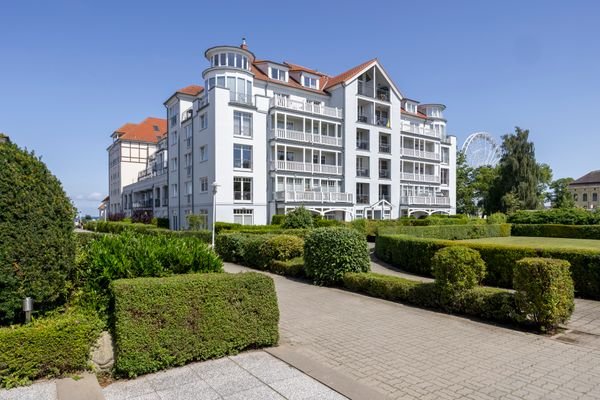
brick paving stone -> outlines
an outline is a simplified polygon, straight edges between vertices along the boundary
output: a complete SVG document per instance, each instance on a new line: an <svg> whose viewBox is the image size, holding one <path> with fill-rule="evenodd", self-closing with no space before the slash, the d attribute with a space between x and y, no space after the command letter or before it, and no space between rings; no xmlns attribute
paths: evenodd
<svg viewBox="0 0 600 400"><path fill-rule="evenodd" d="M281 342L315 361L395 399L432 397L444 399L463 398L559 398L600 397L600 347L587 347L559 341L550 337L532 334L458 317L407 306L337 289L320 287L274 275L270 275L275 279L281 315L280 324ZM247 270L241 267L226 263L226 270L234 272ZM585 304L587 310L596 309L595 304Z"/></svg>

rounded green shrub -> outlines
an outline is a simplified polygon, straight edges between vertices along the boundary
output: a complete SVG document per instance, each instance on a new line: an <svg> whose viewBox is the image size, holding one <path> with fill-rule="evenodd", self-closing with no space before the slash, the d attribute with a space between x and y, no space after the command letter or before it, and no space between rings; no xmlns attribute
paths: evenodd
<svg viewBox="0 0 600 400"><path fill-rule="evenodd" d="M286 214L283 222L282 227L286 229L307 228L312 228L314 224L313 218L311 212L306 209L306 208L302 206L293 210Z"/></svg>
<svg viewBox="0 0 600 400"><path fill-rule="evenodd" d="M516 303L523 319L531 322L542 331L550 331L556 328L559 324L567 322L574 309L574 287L570 272L570 263L565 260L542 258L525 258L517 261L514 273L513 282Z"/></svg>
<svg viewBox="0 0 600 400"><path fill-rule="evenodd" d="M504 213L498 212L490 215L486 220L487 224L503 224L507 222L507 217Z"/></svg>
<svg viewBox="0 0 600 400"><path fill-rule="evenodd" d="M260 251L263 258L270 261L274 260L285 261L289 260L293 258L300 257L303 255L304 241L302 238L291 235L276 235L269 238L261 244Z"/></svg>
<svg viewBox="0 0 600 400"><path fill-rule="evenodd" d="M462 246L451 246L438 250L432 258L432 273L435 278L435 283L445 294L449 295L458 294L476 286L485 278L486 266L478 251Z"/></svg>
<svg viewBox="0 0 600 400"><path fill-rule="evenodd" d="M370 261L367 243L363 235L356 230L343 228L318 228L309 233L305 239L304 252L305 268L307 275L318 285L330 285L340 283L346 272L368 272L370 268Z"/></svg>
<svg viewBox="0 0 600 400"><path fill-rule="evenodd" d="M33 298L36 310L49 310L63 303L67 298L69 287L68 281L75 262L75 242L73 233L75 212L58 179L50 173L45 164L32 153L21 149L10 143L0 143L0 324L15 322L19 319L22 299L28 296Z"/></svg>

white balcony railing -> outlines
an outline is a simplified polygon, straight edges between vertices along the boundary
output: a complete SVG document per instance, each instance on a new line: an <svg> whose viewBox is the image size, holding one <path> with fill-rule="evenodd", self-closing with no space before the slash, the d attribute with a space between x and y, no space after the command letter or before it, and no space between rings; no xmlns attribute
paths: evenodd
<svg viewBox="0 0 600 400"><path fill-rule="evenodd" d="M230 101L236 103L244 104L249 105L253 105L253 98L251 94L248 94L240 92L235 92L231 91L230 94Z"/></svg>
<svg viewBox="0 0 600 400"><path fill-rule="evenodd" d="M401 148L402 152L403 155L408 156L429 159L439 161L441 157L440 153L428 151L424 151L407 148Z"/></svg>
<svg viewBox="0 0 600 400"><path fill-rule="evenodd" d="M310 202L333 203L353 203L353 193L329 192L305 191L277 191L275 194L275 200L289 202Z"/></svg>
<svg viewBox="0 0 600 400"><path fill-rule="evenodd" d="M403 123L401 127L402 132L404 132L416 134L433 137L437 138L441 138L442 137L441 133L431 129L429 129L423 126L417 126L409 124Z"/></svg>
<svg viewBox="0 0 600 400"><path fill-rule="evenodd" d="M432 196L404 196L400 198L401 204L412 205L433 205L446 206L450 206L450 197Z"/></svg>
<svg viewBox="0 0 600 400"><path fill-rule="evenodd" d="M279 170L299 172L315 173L319 173L337 175L341 175L343 167L334 165L322 164L316 164L300 162L290 161L284 161L279 160L275 161L271 161L271 170Z"/></svg>
<svg viewBox="0 0 600 400"><path fill-rule="evenodd" d="M322 115L338 118L343 118L343 111L341 108L331 107L313 103L293 100L283 96L276 96L270 99L270 107L276 107Z"/></svg>
<svg viewBox="0 0 600 400"><path fill-rule="evenodd" d="M440 181L440 177L436 175L423 174L407 173L402 173L402 179L405 180L415 181L422 182L426 182L439 183Z"/></svg>
<svg viewBox="0 0 600 400"><path fill-rule="evenodd" d="M276 129L271 129L270 136L271 139L284 139L307 143L312 144L321 144L342 147L342 138L309 133L300 131L278 128Z"/></svg>

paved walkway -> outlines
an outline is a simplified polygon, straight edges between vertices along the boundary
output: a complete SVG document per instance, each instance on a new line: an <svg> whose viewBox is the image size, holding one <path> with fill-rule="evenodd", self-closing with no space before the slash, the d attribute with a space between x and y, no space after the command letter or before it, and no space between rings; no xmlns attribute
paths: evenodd
<svg viewBox="0 0 600 400"><path fill-rule="evenodd" d="M251 351L234 356L210 361L195 363L126 381L118 381L103 389L104 400L279 400L289 399L294 400L342 400L346 398L294 368L263 351ZM0 392L0 400L57 400L57 394L55 381L36 383L32 386Z"/></svg>
<svg viewBox="0 0 600 400"><path fill-rule="evenodd" d="M400 399L453 399L457 398L478 399L600 399L600 347L542 336L482 323L465 318L438 313L335 289L319 287L272 274L276 284L281 314L280 330L282 346L324 368L314 369L312 376L345 394L343 387L336 386L323 371L329 369L358 385L367 386L380 394L381 398ZM249 269L232 264L225 264L228 272L246 271Z"/></svg>

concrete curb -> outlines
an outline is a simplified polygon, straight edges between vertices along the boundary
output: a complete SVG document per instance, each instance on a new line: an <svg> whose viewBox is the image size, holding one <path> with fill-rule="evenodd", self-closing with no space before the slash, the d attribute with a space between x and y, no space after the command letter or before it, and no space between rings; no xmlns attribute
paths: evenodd
<svg viewBox="0 0 600 400"><path fill-rule="evenodd" d="M72 378L66 378L56 381L57 396L58 400L105 400L100 386L95 375L88 373L83 373L82 379L76 380Z"/></svg>

